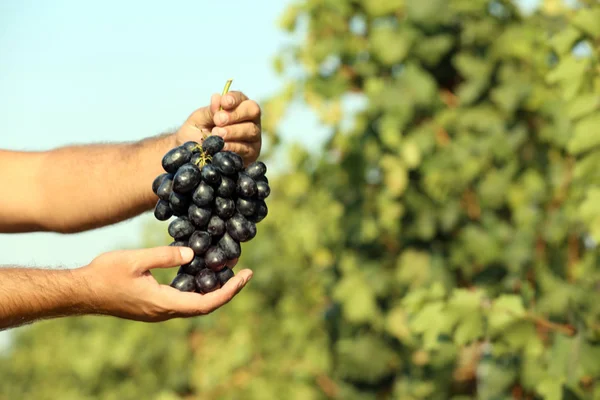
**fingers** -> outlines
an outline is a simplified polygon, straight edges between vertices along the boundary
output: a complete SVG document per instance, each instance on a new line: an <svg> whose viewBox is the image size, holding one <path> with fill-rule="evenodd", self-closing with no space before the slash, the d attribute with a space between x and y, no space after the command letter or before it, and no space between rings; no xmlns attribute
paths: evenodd
<svg viewBox="0 0 600 400"><path fill-rule="evenodd" d="M186 247L161 246L160 247L130 251L130 256L132 257L134 269L139 273L143 273L151 269L158 268L172 268L190 262L194 256L193 249Z"/></svg>
<svg viewBox="0 0 600 400"><path fill-rule="evenodd" d="M212 133L216 135L221 136L224 140L229 141L254 142L261 140L261 129L258 123L252 122L244 122L233 125L222 127L216 127L212 129Z"/></svg>
<svg viewBox="0 0 600 400"><path fill-rule="evenodd" d="M182 292L168 286L163 286L165 292L169 298L170 306L174 314L191 317L192 316L206 315L226 304L241 291L252 277L252 270L245 269L240 271L221 288L215 291L203 295L196 293Z"/></svg>
<svg viewBox="0 0 600 400"><path fill-rule="evenodd" d="M225 110L232 110L245 101L249 99L246 95L241 92L237 91L230 91L220 99L220 106Z"/></svg>
<svg viewBox="0 0 600 400"><path fill-rule="evenodd" d="M259 104L252 100L244 100L238 107L216 112L214 115L213 121L215 126L222 126L234 124L247 121L253 121L260 122L261 110Z"/></svg>
<svg viewBox="0 0 600 400"><path fill-rule="evenodd" d="M234 152L240 155L243 158L245 166L257 159L260 148L260 142L249 143L245 142L225 142L224 150Z"/></svg>
<svg viewBox="0 0 600 400"><path fill-rule="evenodd" d="M210 105L205 107L200 108L195 111L188 117L188 121L191 125L197 127L195 128L201 129L214 126L214 117L220 108L220 104L222 100L221 95L217 94L213 94L210 101Z"/></svg>

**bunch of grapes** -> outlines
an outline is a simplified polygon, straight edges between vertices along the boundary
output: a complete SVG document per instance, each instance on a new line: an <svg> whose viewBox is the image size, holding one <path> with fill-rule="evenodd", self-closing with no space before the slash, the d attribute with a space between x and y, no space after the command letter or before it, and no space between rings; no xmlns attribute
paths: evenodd
<svg viewBox="0 0 600 400"><path fill-rule="evenodd" d="M201 144L191 141L170 150L162 159L162 166L166 172L156 177L151 188L159 199L154 210L154 217L163 222L175 217L168 225L168 233L174 240L171 246L188 246L194 251L195 256L191 262L181 266L170 286L183 291L207 293L218 289L234 276L232 269L227 267L241 256L241 243L252 240L257 232L256 225L267 216L268 210L265 200L271 192L266 174L267 168L263 162L257 161L244 168L242 158L234 152L223 151L224 142L221 137L212 135L205 138Z"/></svg>

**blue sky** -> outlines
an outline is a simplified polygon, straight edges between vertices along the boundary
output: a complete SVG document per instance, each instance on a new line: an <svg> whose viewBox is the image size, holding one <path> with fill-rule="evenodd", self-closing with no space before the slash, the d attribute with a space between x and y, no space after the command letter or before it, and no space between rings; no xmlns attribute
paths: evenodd
<svg viewBox="0 0 600 400"><path fill-rule="evenodd" d="M233 90L242 90L258 101L277 91L283 84L274 73L271 59L291 40L277 28L276 21L290 1L168 1L106 1L86 2L71 0L37 1L0 0L0 149L39 150L77 143L138 140L178 126L195 108L205 105L213 92L219 92L227 79L234 78ZM114 249L120 243L137 246L141 225L151 217L145 215L117 225L85 233L67 236L47 233L0 235L0 265L55 266L77 267L87 263L100 253ZM322 138L322 131L311 113L297 106L286 120L283 131L286 140L296 140L315 146Z"/></svg>

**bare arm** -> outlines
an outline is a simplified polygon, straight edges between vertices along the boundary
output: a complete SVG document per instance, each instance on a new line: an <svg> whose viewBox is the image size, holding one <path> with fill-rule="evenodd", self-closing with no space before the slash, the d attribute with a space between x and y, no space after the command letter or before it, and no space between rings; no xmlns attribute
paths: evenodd
<svg viewBox="0 0 600 400"><path fill-rule="evenodd" d="M46 152L22 152L0 151L0 168L5 182L0 199L0 232L53 231L68 233L81 231L121 221L139 214L151 208L156 201L150 186L154 177L162 172L161 159L165 152L176 145L174 135L166 135L134 143L75 146L66 147Z"/></svg>
<svg viewBox="0 0 600 400"><path fill-rule="evenodd" d="M194 112L176 133L154 137L133 143L105 144L70 146L44 152L28 152L0 151L0 232L52 231L66 233L79 232L119 222L151 209L158 201L151 188L154 178L162 172L161 159L168 150L189 140L200 141L202 129L222 135L226 142L226 149L238 152L248 161L255 160L260 151L260 109L257 104L238 92L232 92L223 97L216 95L211 99L211 105ZM228 115L228 121L220 123L222 115ZM217 111L222 105L225 111ZM225 100L230 99L235 100L230 103Z"/></svg>
<svg viewBox="0 0 600 400"><path fill-rule="evenodd" d="M93 314L113 316L126 319L149 322L156 322L179 317L190 317L208 314L227 303L244 287L253 274L250 270L241 270L222 287L207 294L181 292L169 286L159 284L152 276L150 270L154 268L172 268L188 262L193 258L193 251L188 248L167 246L140 250L117 251L103 254L84 267L72 270L53 270L22 268L0 268L0 330L16 327L42 319Z"/></svg>

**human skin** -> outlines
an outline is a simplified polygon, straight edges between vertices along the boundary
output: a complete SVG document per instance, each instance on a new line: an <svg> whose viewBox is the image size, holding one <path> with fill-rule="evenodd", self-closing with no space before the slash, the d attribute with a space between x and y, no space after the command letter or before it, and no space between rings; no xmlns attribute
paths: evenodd
<svg viewBox="0 0 600 400"><path fill-rule="evenodd" d="M161 135L132 143L98 144L71 146L40 152L23 152L0 150L0 175L3 181L0 190L0 232L9 233L43 231L69 234L93 229L119 222L152 209L158 200L151 189L152 180L162 172L161 159L167 151L190 140L200 141L204 134L210 133L222 136L225 141L225 149L240 154L246 165L257 159L261 148L261 110L257 103L240 92L230 92L225 95L213 95L209 106L195 110L175 133ZM101 314L140 321L153 322L179 317L187 317L207 314L227 303L241 290L252 276L252 270L241 270L222 288L208 294L183 293L169 286L159 284L152 276L151 269L176 267L190 261L194 254L190 248L168 247L110 252L99 256L86 266L70 270L58 270L12 267L0 268L0 329L10 328L42 319L89 314Z"/></svg>

